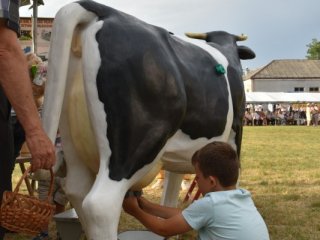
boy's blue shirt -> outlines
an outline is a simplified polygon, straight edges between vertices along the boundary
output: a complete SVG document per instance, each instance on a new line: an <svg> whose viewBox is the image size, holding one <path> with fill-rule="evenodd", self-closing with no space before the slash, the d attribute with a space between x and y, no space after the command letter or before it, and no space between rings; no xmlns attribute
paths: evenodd
<svg viewBox="0 0 320 240"><path fill-rule="evenodd" d="M265 223L259 212L257 210L251 197L251 193L244 189L236 189L234 190L212 192L208 193L202 198L196 201L183 211L182 214L189 225L194 229L198 231L199 239L202 240L255 240L269 240L269 234Z"/></svg>

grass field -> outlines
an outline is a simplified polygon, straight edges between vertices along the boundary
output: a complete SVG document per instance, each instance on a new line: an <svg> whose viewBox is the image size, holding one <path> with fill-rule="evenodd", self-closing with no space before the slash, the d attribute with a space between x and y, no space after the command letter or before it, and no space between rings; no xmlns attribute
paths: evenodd
<svg viewBox="0 0 320 240"><path fill-rule="evenodd" d="M242 167L241 186L251 191L255 202L257 206L264 218L269 228L271 239L278 240L313 240L320 239L320 132L320 128L300 126L288 126L276 127L245 127L244 132L242 155Z"/></svg>
<svg viewBox="0 0 320 240"><path fill-rule="evenodd" d="M253 127L249 126L244 128L244 132L241 161L242 162L241 187L247 189L251 192L256 205L265 220L269 230L271 239L276 240L316 240L320 239L320 128L301 126L267 126ZM140 224L126 214L122 214L119 229L120 231L144 228ZM158 200L162 191L155 191L147 188L145 192L146 196L153 200ZM26 240L32 238L15 234L10 234L4 239L9 240ZM18 179L20 172L16 168L14 180ZM54 222L51 227L54 240ZM187 235L181 239L188 240ZM184 191L180 196L184 196Z"/></svg>

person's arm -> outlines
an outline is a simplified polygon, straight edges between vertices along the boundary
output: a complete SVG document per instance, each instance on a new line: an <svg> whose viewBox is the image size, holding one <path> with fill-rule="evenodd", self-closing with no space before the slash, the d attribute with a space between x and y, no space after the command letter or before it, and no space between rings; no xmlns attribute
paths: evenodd
<svg viewBox="0 0 320 240"><path fill-rule="evenodd" d="M166 237L184 233L193 229L190 226L185 220L183 216L179 210L177 214L166 219L155 216L145 211L139 207L138 201L136 197L128 197L124 199L123 206L124 210L129 214L133 216L141 222L146 228L159 235ZM161 209L158 207L157 211ZM166 208L161 208L164 209Z"/></svg>
<svg viewBox="0 0 320 240"><path fill-rule="evenodd" d="M155 216L167 219L178 214L181 214L182 210L177 208L170 207L164 206L157 204L153 203L142 197L139 197L138 199L138 203L141 209L150 214Z"/></svg>
<svg viewBox="0 0 320 240"><path fill-rule="evenodd" d="M6 26L5 20L0 19L0 34L1 38L0 45L0 73L1 71L0 84L16 113L19 120L25 131L26 139L27 144L32 156L32 171L43 168L48 169L52 167L55 162L55 151L52 143L43 130L36 106L33 99L31 84L28 71L27 62L25 57L18 42L16 33L8 28Z"/></svg>

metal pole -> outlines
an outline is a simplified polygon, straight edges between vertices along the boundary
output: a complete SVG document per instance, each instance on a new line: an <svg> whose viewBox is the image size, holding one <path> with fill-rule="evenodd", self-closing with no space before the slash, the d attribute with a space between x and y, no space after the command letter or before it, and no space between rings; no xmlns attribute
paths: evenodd
<svg viewBox="0 0 320 240"><path fill-rule="evenodd" d="M38 0L33 0L33 41L34 49L34 53L37 54L37 26L38 10Z"/></svg>

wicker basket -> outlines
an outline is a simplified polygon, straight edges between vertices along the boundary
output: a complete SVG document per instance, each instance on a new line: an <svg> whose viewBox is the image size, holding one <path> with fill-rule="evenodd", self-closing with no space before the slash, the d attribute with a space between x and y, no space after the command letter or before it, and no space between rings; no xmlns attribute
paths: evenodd
<svg viewBox="0 0 320 240"><path fill-rule="evenodd" d="M0 211L0 224L5 228L14 232L22 233L30 235L35 235L39 233L47 228L50 221L55 210L55 205L51 203L52 194L53 190L53 180L54 176L52 170L50 170L51 176L50 186L47 199L42 201L34 196L25 195L18 193L21 183L25 179L31 168L29 167L24 173L13 192L9 191L5 191L3 194L3 198Z"/></svg>

